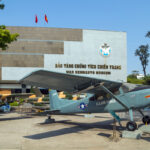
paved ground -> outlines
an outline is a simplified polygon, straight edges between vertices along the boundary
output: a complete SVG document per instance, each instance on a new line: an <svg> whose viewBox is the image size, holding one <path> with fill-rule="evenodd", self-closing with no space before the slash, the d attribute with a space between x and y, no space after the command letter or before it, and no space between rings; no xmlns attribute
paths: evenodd
<svg viewBox="0 0 150 150"><path fill-rule="evenodd" d="M11 113L7 114L0 114L0 150L51 150L71 150L69 149L76 150L98 150L102 149L113 150L125 150L129 149L136 150L150 150L150 135L146 135L143 139L138 140L128 139L121 139L117 142L112 142L109 140L109 136L112 135L112 117L108 114L93 114L96 116L93 118L86 118L82 115L76 116L54 116L57 122L53 124L44 124L45 117L41 116L23 117L22 115L15 113ZM121 133L117 132L117 136ZM125 120L122 124L125 125Z"/></svg>

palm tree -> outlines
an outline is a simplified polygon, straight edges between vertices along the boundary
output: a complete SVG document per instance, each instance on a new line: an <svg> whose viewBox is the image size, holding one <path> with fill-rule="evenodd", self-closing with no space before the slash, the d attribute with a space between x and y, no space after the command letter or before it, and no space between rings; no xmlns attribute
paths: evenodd
<svg viewBox="0 0 150 150"><path fill-rule="evenodd" d="M0 4L0 9L4 9L5 5L4 4ZM0 0L0 1L1 1L2 0Z"/></svg>
<svg viewBox="0 0 150 150"><path fill-rule="evenodd" d="M146 35L146 37L150 38L150 31L148 31Z"/></svg>
<svg viewBox="0 0 150 150"><path fill-rule="evenodd" d="M148 49L149 51L149 46L147 45L142 45L138 47L140 48L135 51L135 56L139 56L139 58L141 62L141 64L143 68L144 76L146 76L146 65L147 67L149 60L148 62L148 58L150 55Z"/></svg>

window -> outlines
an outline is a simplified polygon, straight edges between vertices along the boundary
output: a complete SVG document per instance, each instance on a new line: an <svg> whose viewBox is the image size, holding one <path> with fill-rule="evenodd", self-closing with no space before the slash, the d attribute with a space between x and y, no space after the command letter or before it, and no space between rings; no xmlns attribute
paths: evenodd
<svg viewBox="0 0 150 150"><path fill-rule="evenodd" d="M122 91L125 93L129 92L129 88L127 86L123 84L121 87Z"/></svg>
<svg viewBox="0 0 150 150"><path fill-rule="evenodd" d="M93 101L95 100L95 96L93 96L88 100Z"/></svg>

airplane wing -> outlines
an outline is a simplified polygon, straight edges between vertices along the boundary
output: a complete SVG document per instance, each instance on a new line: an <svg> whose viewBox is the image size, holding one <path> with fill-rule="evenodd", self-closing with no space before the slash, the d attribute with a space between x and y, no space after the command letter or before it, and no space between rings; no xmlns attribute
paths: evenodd
<svg viewBox="0 0 150 150"><path fill-rule="evenodd" d="M74 93L78 92L83 91L86 93L92 93L96 94L100 93L104 93L104 91L100 86L96 86L102 83L103 83L103 85L111 91L116 90L118 90L122 83L118 82L101 79L80 76L68 74L55 72L43 70L39 70L34 72L33 72L19 81L21 82L19 83L24 84L40 87L54 89L61 91L65 91L67 92Z"/></svg>

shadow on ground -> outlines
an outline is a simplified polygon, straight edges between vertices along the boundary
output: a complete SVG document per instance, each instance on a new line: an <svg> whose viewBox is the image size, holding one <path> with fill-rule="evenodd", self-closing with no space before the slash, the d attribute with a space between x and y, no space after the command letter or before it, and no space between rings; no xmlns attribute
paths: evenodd
<svg viewBox="0 0 150 150"><path fill-rule="evenodd" d="M111 135L112 134L104 133L100 133L97 135L109 138Z"/></svg>
<svg viewBox="0 0 150 150"><path fill-rule="evenodd" d="M26 119L32 118L33 117L26 116L22 116L20 117L16 117L4 118L0 118L0 121L9 121L13 120Z"/></svg>
<svg viewBox="0 0 150 150"><path fill-rule="evenodd" d="M112 130L113 128L113 124L112 126L113 120L101 121L102 122L89 123L85 123L71 122L67 120L65 121L59 121L52 124L49 124L53 126L55 124L59 123L67 125L72 125L70 126L74 125L73 127L69 127L61 129L56 130L54 131L50 131L37 134L25 136L23 137L27 138L37 140L41 139L54 137L63 135L67 134L76 133L81 134L80 131L84 131L90 129L103 129ZM124 128L120 128L120 126L116 126L116 129L119 130L124 130Z"/></svg>
<svg viewBox="0 0 150 150"><path fill-rule="evenodd" d="M60 115L71 116L84 117L84 114L53 114L39 113L26 113L26 115L35 116L45 116L46 117L48 115L56 116L57 115L62 116ZM110 118L112 117L99 116L95 116L97 115L93 116L93 118Z"/></svg>
<svg viewBox="0 0 150 150"><path fill-rule="evenodd" d="M142 137L141 139L145 140L146 141L150 142L150 137Z"/></svg>

